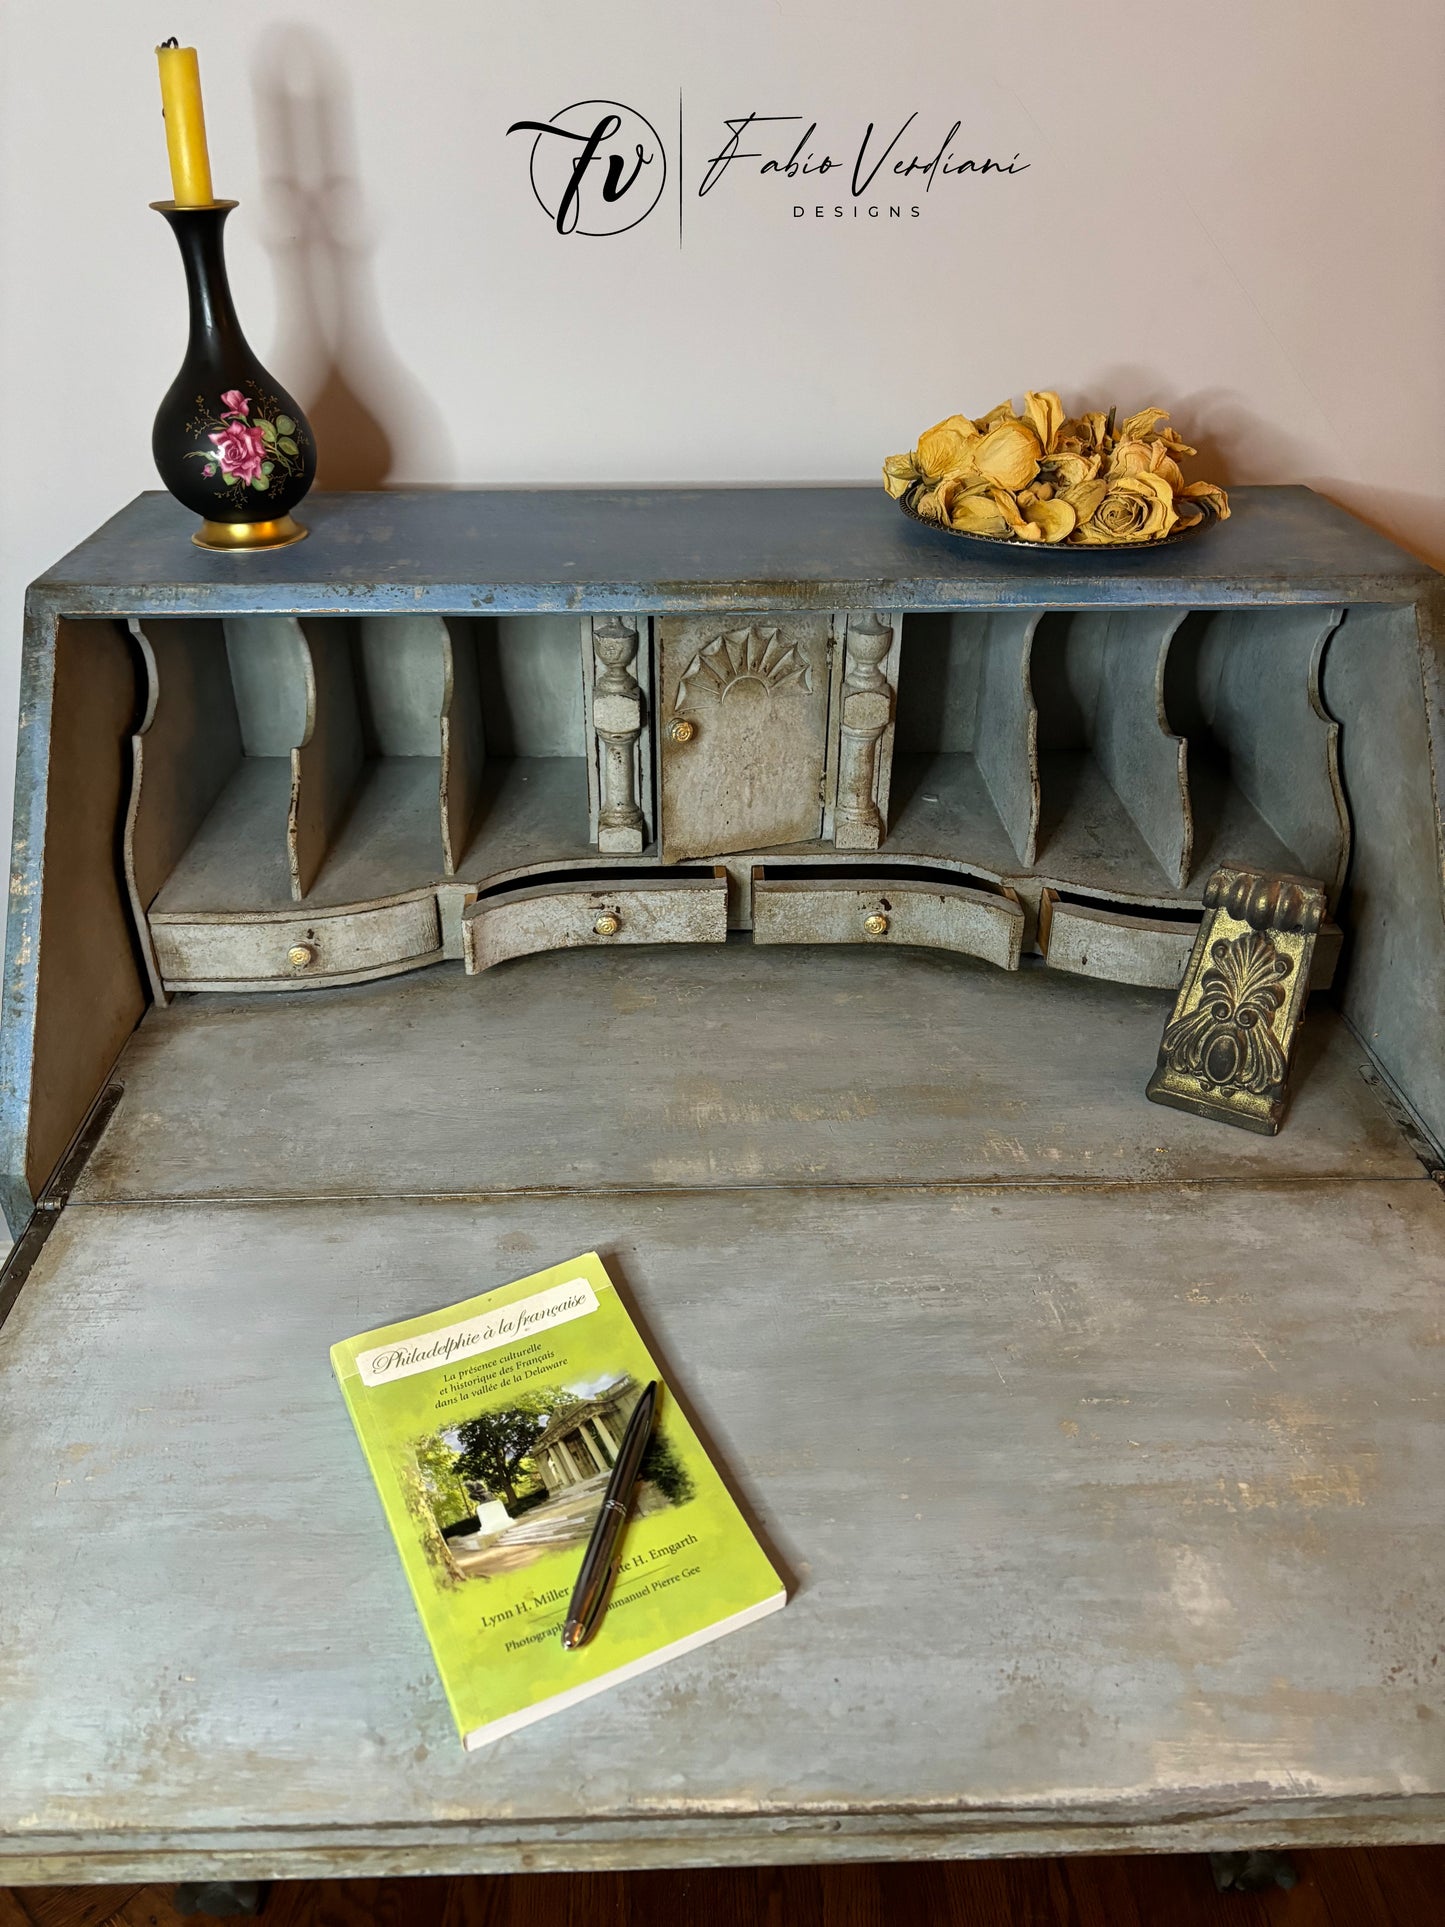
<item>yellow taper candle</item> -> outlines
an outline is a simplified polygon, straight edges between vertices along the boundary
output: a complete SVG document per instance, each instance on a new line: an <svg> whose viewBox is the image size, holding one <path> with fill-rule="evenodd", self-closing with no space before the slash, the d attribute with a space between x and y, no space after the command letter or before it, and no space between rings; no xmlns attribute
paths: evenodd
<svg viewBox="0 0 1445 1927"><path fill-rule="evenodd" d="M212 203L213 195L196 49L178 46L172 41L157 48L157 52L174 201L179 206L200 206Z"/></svg>

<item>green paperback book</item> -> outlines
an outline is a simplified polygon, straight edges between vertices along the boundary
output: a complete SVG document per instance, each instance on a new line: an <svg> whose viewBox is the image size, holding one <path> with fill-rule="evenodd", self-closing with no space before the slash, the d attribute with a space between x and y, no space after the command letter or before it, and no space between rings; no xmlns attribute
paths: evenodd
<svg viewBox="0 0 1445 1927"><path fill-rule="evenodd" d="M360 1335L332 1347L331 1360L384 1507L463 1742L478 1747L766 1615L786 1603L784 1589L675 1400L660 1386L656 1421L624 1532L611 1596L592 1639L577 1651L563 1650L561 1632L571 1593L631 1411L657 1370L597 1254L591 1253L444 1310Z"/></svg>

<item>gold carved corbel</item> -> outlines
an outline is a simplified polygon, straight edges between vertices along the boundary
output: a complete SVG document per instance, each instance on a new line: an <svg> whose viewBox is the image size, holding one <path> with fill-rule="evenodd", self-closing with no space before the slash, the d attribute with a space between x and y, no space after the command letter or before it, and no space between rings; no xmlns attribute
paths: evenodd
<svg viewBox="0 0 1445 1927"><path fill-rule="evenodd" d="M1213 871L1204 894L1205 912L1146 1093L1154 1101L1265 1134L1276 1134L1283 1118L1291 1050L1308 994L1314 945L1325 911L1325 888L1316 880L1225 865Z"/></svg>

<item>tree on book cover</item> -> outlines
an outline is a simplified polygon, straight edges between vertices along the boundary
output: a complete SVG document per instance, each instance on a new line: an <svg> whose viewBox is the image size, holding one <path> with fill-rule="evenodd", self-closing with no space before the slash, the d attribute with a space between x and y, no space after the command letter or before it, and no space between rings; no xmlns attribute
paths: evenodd
<svg viewBox="0 0 1445 1927"><path fill-rule="evenodd" d="M629 1372L614 1377L540 1389L474 1413L414 1444L421 1481L419 1521L425 1534L439 1533L441 1544L432 1546L433 1565L460 1578L482 1577L526 1567L551 1550L586 1543L641 1387ZM631 1504L634 1516L648 1516L663 1507L684 1504L696 1495L693 1481L667 1434L655 1427Z"/></svg>
<svg viewBox="0 0 1445 1927"><path fill-rule="evenodd" d="M773 1611L784 1603L783 1589L679 1407L664 1392L633 1500L611 1597L596 1635L580 1652L563 1652L559 1635L573 1583L633 1408L656 1368L595 1252L444 1311L360 1336L333 1347L332 1359L401 1554L456 1720L468 1746L482 1743Z"/></svg>

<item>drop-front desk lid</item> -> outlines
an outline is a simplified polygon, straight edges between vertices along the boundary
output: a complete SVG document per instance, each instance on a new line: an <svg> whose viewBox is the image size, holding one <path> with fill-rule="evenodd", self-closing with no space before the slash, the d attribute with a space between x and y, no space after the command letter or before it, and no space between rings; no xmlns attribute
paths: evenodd
<svg viewBox="0 0 1445 1927"><path fill-rule="evenodd" d="M1445 1819L1445 1705L1439 1647L1444 1199L1361 1069L1365 1054L1333 1012L1311 1014L1284 1133L1270 1141L1143 1102L1168 996L928 954L772 950L740 944L691 951L550 953L469 981L455 965L323 995L186 996L148 1013L117 1067L123 1094L0 1332L0 1881L425 1871L1438 1838ZM334 1339L486 1289L593 1246L601 1251L790 1585L787 1611L471 1756L462 1751L326 1357Z"/></svg>

